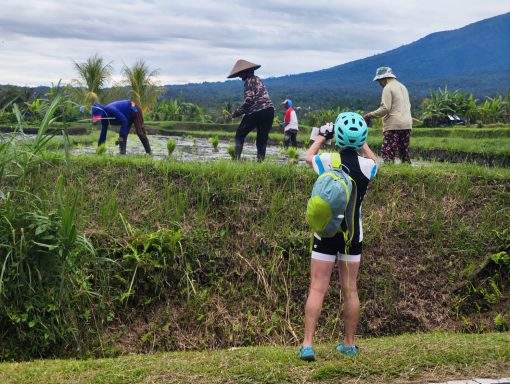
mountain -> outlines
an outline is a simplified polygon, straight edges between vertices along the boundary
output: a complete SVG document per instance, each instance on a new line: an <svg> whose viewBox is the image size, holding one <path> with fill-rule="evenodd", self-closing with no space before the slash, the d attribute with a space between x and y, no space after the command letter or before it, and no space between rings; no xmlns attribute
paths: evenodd
<svg viewBox="0 0 510 384"><path fill-rule="evenodd" d="M458 89L481 97L498 93L506 93L510 87L510 12L505 14L476 22L455 30L433 33L417 41L383 53L330 68L312 72L265 79L266 84L274 101L290 97L303 104L312 104L319 99L324 104L336 105L343 100L374 99L380 96L380 88L371 82L377 67L384 66L392 67L397 76L408 88L413 98L423 98L438 88L447 86L451 89ZM240 100L242 96L242 86L239 80L223 82L166 86L170 97L175 97L182 93L186 100L207 105L212 99L218 102L229 100Z"/></svg>

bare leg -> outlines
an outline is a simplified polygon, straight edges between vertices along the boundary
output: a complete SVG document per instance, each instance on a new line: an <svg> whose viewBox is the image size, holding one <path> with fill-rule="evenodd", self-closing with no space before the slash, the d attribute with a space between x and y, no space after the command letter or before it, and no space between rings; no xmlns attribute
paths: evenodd
<svg viewBox="0 0 510 384"><path fill-rule="evenodd" d="M344 346L354 346L354 338L360 315L360 304L357 289L357 279L360 262L351 262L339 260L339 268L341 289L344 300L344 311L343 315L345 332L344 339Z"/></svg>
<svg viewBox="0 0 510 384"><path fill-rule="evenodd" d="M303 346L311 346L316 327L321 311L325 294L328 288L332 271L334 266L334 262L311 259L311 278L310 289L305 308L305 325Z"/></svg>

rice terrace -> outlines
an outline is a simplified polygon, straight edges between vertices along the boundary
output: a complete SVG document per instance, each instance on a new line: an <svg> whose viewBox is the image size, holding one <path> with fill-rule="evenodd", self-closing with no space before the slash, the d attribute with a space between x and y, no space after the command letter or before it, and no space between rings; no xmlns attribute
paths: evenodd
<svg viewBox="0 0 510 384"><path fill-rule="evenodd" d="M263 124L239 137L248 117L241 80L161 86L160 74L145 58L123 66L102 52L68 62L75 78L45 86L0 85L0 383L436 383L484 378L486 383L510 381L510 75L510 16L510 12L454 30L433 34L400 48L321 71L276 77L252 75L261 65L238 70L247 90L253 77L268 90L274 111L264 143ZM307 205L318 176L309 162L314 140L325 140L320 153L340 151L338 119L347 111L359 116L368 132L358 150L362 155L366 144L378 158L363 203L363 249L357 281L360 315L355 334L357 350L352 355L339 353L346 327L345 298L339 270L334 267L315 331L313 361L305 361L301 349L305 335L305 304L311 291L311 253L317 240L307 221ZM412 120L408 162L401 151L396 162L388 161L387 118L377 116L384 101L383 87L394 86L393 80L403 82L409 90ZM488 66L473 76L470 54L441 72L444 53L460 44L473 44L488 31L506 39L497 45L503 54L484 59ZM422 57L411 50L439 43L444 50L430 54L430 63L438 63L436 76L426 72ZM300 127L292 138L287 129L291 106ZM236 77L237 52L222 77ZM110 111L126 107L129 123Z"/></svg>

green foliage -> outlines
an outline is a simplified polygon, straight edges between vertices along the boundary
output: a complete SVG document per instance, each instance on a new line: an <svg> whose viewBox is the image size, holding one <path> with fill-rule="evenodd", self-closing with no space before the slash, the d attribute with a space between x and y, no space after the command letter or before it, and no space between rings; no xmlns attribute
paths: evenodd
<svg viewBox="0 0 510 384"><path fill-rule="evenodd" d="M172 139L168 139L166 145L168 153L168 156L171 156L174 151L176 147L176 141Z"/></svg>
<svg viewBox="0 0 510 384"><path fill-rule="evenodd" d="M113 69L111 62L105 63L103 58L97 54L95 54L82 63L73 62L73 66L78 75L78 78L73 80L72 83L71 91L75 93L78 103L91 105L91 100L86 99L91 92L100 97L104 95L104 89L111 77Z"/></svg>
<svg viewBox="0 0 510 384"><path fill-rule="evenodd" d="M183 98L181 98L162 101L155 105L149 116L156 121L189 121L205 123L211 121L210 117L204 110L204 109L197 105L192 103L185 102Z"/></svg>
<svg viewBox="0 0 510 384"><path fill-rule="evenodd" d="M24 358L46 355L57 346L65 344L75 353L82 348L82 341L79 336L81 325L90 324L87 320L88 303L91 298L89 277L83 267L84 261L94 255L93 246L82 236L78 235L73 222L76 214L76 199L62 201L57 212L47 213L39 208L37 204L23 204L15 203L11 195L0 195L0 241L2 245L0 252L0 260L2 267L0 278L0 326L6 333L1 347L3 359Z"/></svg>
<svg viewBox="0 0 510 384"><path fill-rule="evenodd" d="M212 144L213 148L214 151L218 151L219 139L216 135L215 137L209 138L208 141Z"/></svg>
<svg viewBox="0 0 510 384"><path fill-rule="evenodd" d="M35 138L29 141L15 139L13 135L0 142L0 182L5 175L9 181L0 197L0 327L4 332L0 346L0 359L16 359L47 355L59 347L65 347L60 353L71 352L75 354L82 350L84 340L80 336L84 324L90 326L90 291L89 276L83 266L86 260L95 255L93 248L86 238L76 232L75 222L77 207L77 196L70 200L64 192L64 179L59 177L53 209L47 210L48 202L26 191L27 181L35 172L40 157L53 135L49 130L56 112L65 113L65 101L62 88L56 87ZM22 122L21 113L14 103L14 108L21 130Z"/></svg>
<svg viewBox="0 0 510 384"><path fill-rule="evenodd" d="M451 92L447 87L440 89L436 92L432 92L430 98L422 100L422 114L421 118L426 126L431 127L447 124L447 115L454 115L461 116L467 119L468 125L476 123L483 124L501 122L510 122L509 118L510 100L508 96L487 97L481 104L478 104L478 100L474 98L472 94L465 94L457 90Z"/></svg>
<svg viewBox="0 0 510 384"><path fill-rule="evenodd" d="M299 157L299 152L296 148L290 147L287 151L287 156L290 158L288 159L297 160Z"/></svg>
<svg viewBox="0 0 510 384"><path fill-rule="evenodd" d="M304 124L311 126L319 127L325 124L330 122L334 122L339 114L345 110L339 107L333 109L328 109L316 111L307 112L302 120Z"/></svg>
<svg viewBox="0 0 510 384"><path fill-rule="evenodd" d="M146 111L150 110L155 104L159 96L163 92L163 88L159 86L155 79L159 73L157 70L151 70L147 64L143 59L141 59L134 63L132 67L124 66L122 73L124 77L124 82L130 87L131 99L138 104L143 106L145 112Z"/></svg>
<svg viewBox="0 0 510 384"><path fill-rule="evenodd" d="M116 264L110 276L113 280L108 284L113 288L110 292L111 298L125 305L128 300L135 301L135 305L146 305L156 300L167 292L167 287L191 286L194 291L193 283L190 279L190 274L197 267L196 260L183 252L181 241L183 237L182 231L177 225L175 229L168 228L149 234L136 230L122 218L126 232L131 240L119 248L107 249L102 249Z"/></svg>
<svg viewBox="0 0 510 384"><path fill-rule="evenodd" d="M500 313L498 313L494 319L494 324L497 330L501 331L502 332L506 332L510 330L510 327L508 319L507 321L508 313L506 316Z"/></svg>
<svg viewBox="0 0 510 384"><path fill-rule="evenodd" d="M234 146L231 146L227 147L227 152L231 157L233 160L235 157L235 148Z"/></svg>
<svg viewBox="0 0 510 384"><path fill-rule="evenodd" d="M510 249L510 243L508 243L505 250L492 255L483 261L480 267L476 268L472 265L468 268L470 275L465 287L462 291L462 295L459 300L459 309L463 314L468 313L473 310L477 312L485 312L496 305L505 297L504 293L510 288L510 256L507 250ZM506 234L506 231L502 233Z"/></svg>
<svg viewBox="0 0 510 384"><path fill-rule="evenodd" d="M107 150L106 146L103 142L103 144L99 145L96 150L96 154L101 155L102 155L106 154Z"/></svg>

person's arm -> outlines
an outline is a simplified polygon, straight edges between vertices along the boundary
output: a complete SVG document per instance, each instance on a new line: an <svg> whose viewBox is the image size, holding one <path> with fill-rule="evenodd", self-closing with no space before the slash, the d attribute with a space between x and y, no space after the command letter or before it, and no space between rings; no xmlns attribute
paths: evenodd
<svg viewBox="0 0 510 384"><path fill-rule="evenodd" d="M290 121L290 111L288 108L285 114L284 119L280 124L280 126L284 128L288 125L289 125Z"/></svg>
<svg viewBox="0 0 510 384"><path fill-rule="evenodd" d="M380 118L385 116L388 115L391 109L392 105L392 99L391 90L389 86L388 85L383 88L380 107L376 110L368 113L364 116L368 117L369 119L376 118Z"/></svg>
<svg viewBox="0 0 510 384"><path fill-rule="evenodd" d="M106 140L107 135L107 131L109 124L109 120L107 119L102 118L101 121L101 130L100 135L98 141L98 146L102 145Z"/></svg>
<svg viewBox="0 0 510 384"><path fill-rule="evenodd" d="M366 142L365 143L361 149L360 148L360 153L361 155L370 159L374 161L379 169L380 165L380 162L376 155L370 148Z"/></svg>
<svg viewBox="0 0 510 384"><path fill-rule="evenodd" d="M318 154L319 151L322 144L326 141L326 137L322 136L323 135L318 135L314 142L310 147L306 153L306 163L311 166L312 164L313 157Z"/></svg>
<svg viewBox="0 0 510 384"><path fill-rule="evenodd" d="M254 99L256 95L256 86L255 79L256 78L252 77L247 79L244 91L244 103L237 109L232 113L231 118L235 118L240 116L246 113L254 102Z"/></svg>

